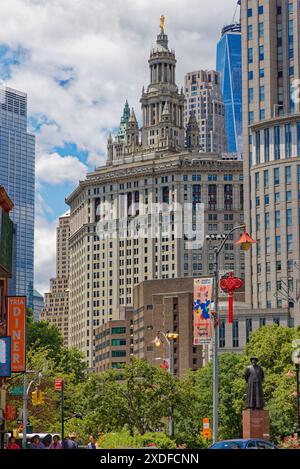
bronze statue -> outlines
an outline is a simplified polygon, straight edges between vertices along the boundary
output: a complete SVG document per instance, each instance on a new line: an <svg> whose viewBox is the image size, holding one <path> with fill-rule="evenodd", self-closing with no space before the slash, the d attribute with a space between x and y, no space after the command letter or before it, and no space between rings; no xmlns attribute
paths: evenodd
<svg viewBox="0 0 300 469"><path fill-rule="evenodd" d="M262 368L258 364L258 357L251 357L250 359L251 365L246 368L244 375L246 381L248 385L247 390L247 409L254 409L263 410L264 406L264 398L262 384L264 380L264 372Z"/></svg>
<svg viewBox="0 0 300 469"><path fill-rule="evenodd" d="M164 25L165 19L164 15L161 15L160 20L160 26L161 34L164 34Z"/></svg>

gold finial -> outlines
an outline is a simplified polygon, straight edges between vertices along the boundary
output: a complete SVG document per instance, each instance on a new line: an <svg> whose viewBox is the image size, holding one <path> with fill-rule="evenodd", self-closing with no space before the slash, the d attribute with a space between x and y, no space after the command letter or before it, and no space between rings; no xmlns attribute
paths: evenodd
<svg viewBox="0 0 300 469"><path fill-rule="evenodd" d="M160 26L161 34L164 34L164 25L165 19L164 15L161 15L160 20Z"/></svg>

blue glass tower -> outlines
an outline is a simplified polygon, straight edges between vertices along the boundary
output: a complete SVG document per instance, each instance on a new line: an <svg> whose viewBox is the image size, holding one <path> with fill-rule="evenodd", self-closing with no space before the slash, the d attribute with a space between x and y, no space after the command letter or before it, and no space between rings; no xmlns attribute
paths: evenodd
<svg viewBox="0 0 300 469"><path fill-rule="evenodd" d="M13 277L9 283L9 295L27 295L28 306L33 307L34 254L34 208L35 186L35 137L27 132L27 94L7 87L0 86L0 185L3 185L15 205L10 215L14 224L13 267Z"/></svg>
<svg viewBox="0 0 300 469"><path fill-rule="evenodd" d="M241 38L241 26L238 22L224 27L222 31L222 36L217 46L217 59L216 68L221 76L221 89L225 105L226 125L226 130L228 145L228 151L234 153L242 154L242 61Z"/></svg>

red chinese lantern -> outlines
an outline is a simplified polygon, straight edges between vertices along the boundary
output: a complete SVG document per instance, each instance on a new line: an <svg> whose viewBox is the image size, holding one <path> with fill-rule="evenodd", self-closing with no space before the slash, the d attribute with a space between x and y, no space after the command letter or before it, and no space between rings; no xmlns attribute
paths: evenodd
<svg viewBox="0 0 300 469"><path fill-rule="evenodd" d="M228 278L225 278L221 279L220 284L221 289L225 292L228 293L228 323L233 323L233 295L236 289L240 289L243 285L243 280L239 278L233 276L232 272L230 272Z"/></svg>

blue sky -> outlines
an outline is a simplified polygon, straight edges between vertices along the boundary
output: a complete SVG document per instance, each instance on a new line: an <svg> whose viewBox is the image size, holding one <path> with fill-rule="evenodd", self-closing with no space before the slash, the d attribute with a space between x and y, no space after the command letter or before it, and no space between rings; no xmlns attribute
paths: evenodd
<svg viewBox="0 0 300 469"><path fill-rule="evenodd" d="M125 100L134 108L139 119L140 115L139 99L143 85L147 86L149 76L147 59L159 29L159 16L165 14L165 31L169 36L169 45L176 50L177 61L177 84L182 87L184 74L188 71L214 68L216 46L223 24L231 22L237 0L151 0L75 0L1 0L0 5L1 26L0 31L0 78L5 85L28 93L29 128L36 136L36 200L35 287L43 293L49 288L49 278L55 274L55 231L58 216L66 211L65 198L85 176L86 172L104 163L106 152L106 140L109 131L117 128Z"/></svg>

